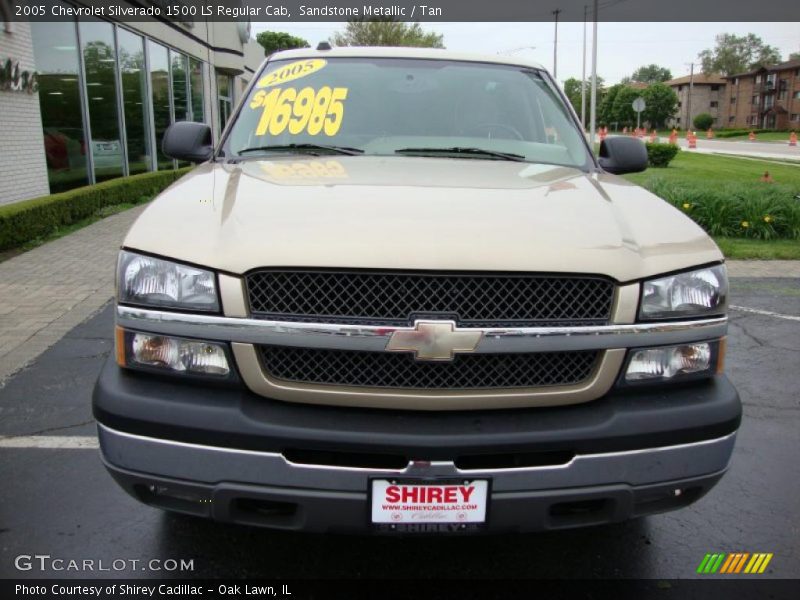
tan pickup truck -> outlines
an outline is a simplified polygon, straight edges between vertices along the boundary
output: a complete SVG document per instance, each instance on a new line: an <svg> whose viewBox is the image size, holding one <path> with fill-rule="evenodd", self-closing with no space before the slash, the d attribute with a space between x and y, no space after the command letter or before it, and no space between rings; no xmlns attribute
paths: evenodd
<svg viewBox="0 0 800 600"><path fill-rule="evenodd" d="M163 151L174 158L202 163L151 203L124 239L117 272L116 353L99 376L93 400L103 458L113 477L134 497L152 506L227 521L291 530L394 533L501 532L562 528L610 522L685 506L708 492L728 467L741 415L740 398L723 373L728 285L723 256L709 237L677 209L615 175L647 168L646 148L634 138L610 137L594 158L573 111L550 75L539 65L511 57L466 55L436 50L375 48L298 49L273 55L262 65L216 147L206 124L177 122L164 134Z"/></svg>

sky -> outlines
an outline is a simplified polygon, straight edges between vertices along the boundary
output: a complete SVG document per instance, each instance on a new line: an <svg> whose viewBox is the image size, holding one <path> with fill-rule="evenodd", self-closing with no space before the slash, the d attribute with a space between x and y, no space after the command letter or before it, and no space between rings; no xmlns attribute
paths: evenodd
<svg viewBox="0 0 800 600"><path fill-rule="evenodd" d="M653 63L669 68L675 78L689 74L689 63L696 62L695 71L699 71L698 54L704 49L714 47L716 35L722 33L746 34L752 32L761 37L765 43L777 47L785 60L791 52L800 52L800 28L797 23L623 23L603 22L598 24L598 74L608 84L616 83L640 66ZM553 73L554 42L554 23L530 23L424 23L422 28L444 34L444 45L451 50L489 54L509 54L536 60ZM580 78L582 69L583 23L559 23L558 38L557 79L561 82L570 77ZM304 38L313 46L344 28L344 23L277 23L253 22L253 35L264 30L279 30ZM591 22L587 27L587 79L591 73Z"/></svg>

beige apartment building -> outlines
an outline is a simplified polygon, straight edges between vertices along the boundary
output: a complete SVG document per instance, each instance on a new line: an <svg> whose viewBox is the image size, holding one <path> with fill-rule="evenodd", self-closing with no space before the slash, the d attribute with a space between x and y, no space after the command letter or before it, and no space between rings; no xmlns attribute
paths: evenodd
<svg viewBox="0 0 800 600"><path fill-rule="evenodd" d="M693 127L693 121L696 116L703 113L709 113L714 119L713 128L724 127L723 119L724 109L723 104L725 96L726 79L718 75L706 75L702 73L697 73L692 76L685 76L665 82L678 96L678 107L675 117L667 121L668 126L682 128Z"/></svg>
<svg viewBox="0 0 800 600"><path fill-rule="evenodd" d="M216 140L240 96L265 57L263 48L251 39L248 20L232 22L178 21L163 18L125 24L111 19L88 19L45 22L1 22L0 32L0 129L3 133L3 149L0 153L0 205L133 174L175 168L178 164L161 153L161 139L166 128L175 121L190 120L210 124ZM0 0L1 13L6 15L10 0Z"/></svg>
<svg viewBox="0 0 800 600"><path fill-rule="evenodd" d="M800 130L800 60L794 60L767 67L763 67L753 71L727 77L724 125L729 128L788 129Z"/></svg>

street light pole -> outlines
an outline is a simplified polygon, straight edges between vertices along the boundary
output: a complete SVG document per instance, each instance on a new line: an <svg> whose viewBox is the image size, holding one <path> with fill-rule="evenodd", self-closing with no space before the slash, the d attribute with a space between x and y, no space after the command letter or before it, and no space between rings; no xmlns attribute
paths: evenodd
<svg viewBox="0 0 800 600"><path fill-rule="evenodd" d="M586 111L586 88L585 84L586 80L586 37L587 5L584 5L583 39L582 66L581 91L581 124L584 131L586 127L586 119L585 115Z"/></svg>
<svg viewBox="0 0 800 600"><path fill-rule="evenodd" d="M593 150L595 141L596 131L596 114L597 92L597 48L598 26L598 0L594 0L593 5L593 29L592 52L592 80L590 110L590 146Z"/></svg>
<svg viewBox="0 0 800 600"><path fill-rule="evenodd" d="M690 68L690 78L688 95L687 102L687 129L690 129L692 125L691 114L692 113L691 109L692 99L693 95L694 63L691 63Z"/></svg>
<svg viewBox="0 0 800 600"><path fill-rule="evenodd" d="M557 9L552 12L555 16L555 25L554 48L554 55L553 62L554 60L553 75L553 79L557 79L557 51L558 29L558 19L561 9Z"/></svg>

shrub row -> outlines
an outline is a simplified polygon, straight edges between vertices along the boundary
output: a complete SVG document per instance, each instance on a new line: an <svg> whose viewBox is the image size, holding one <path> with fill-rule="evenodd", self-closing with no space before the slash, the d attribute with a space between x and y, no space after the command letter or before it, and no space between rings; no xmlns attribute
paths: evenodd
<svg viewBox="0 0 800 600"><path fill-rule="evenodd" d="M759 182L716 185L712 187L684 182L671 182L657 176L645 182L644 187L685 213L713 236L740 237L759 239L800 239L800 189L791 185Z"/></svg>
<svg viewBox="0 0 800 600"><path fill-rule="evenodd" d="M752 131L757 135L761 133L785 133L788 140L789 130L759 129L724 129L722 130L715 130L715 137L720 138L727 138L747 135Z"/></svg>
<svg viewBox="0 0 800 600"><path fill-rule="evenodd" d="M677 145L658 143L646 143L648 158L648 163L650 167L656 167L660 168L667 167L672 160L677 154L679 150Z"/></svg>
<svg viewBox="0 0 800 600"><path fill-rule="evenodd" d="M189 169L179 169L149 173L111 180L94 185L73 189L69 191L0 206L0 251L17 247L32 240L46 236L61 227L92 216L103 207L126 203L140 203L150 199L185 173Z"/></svg>

